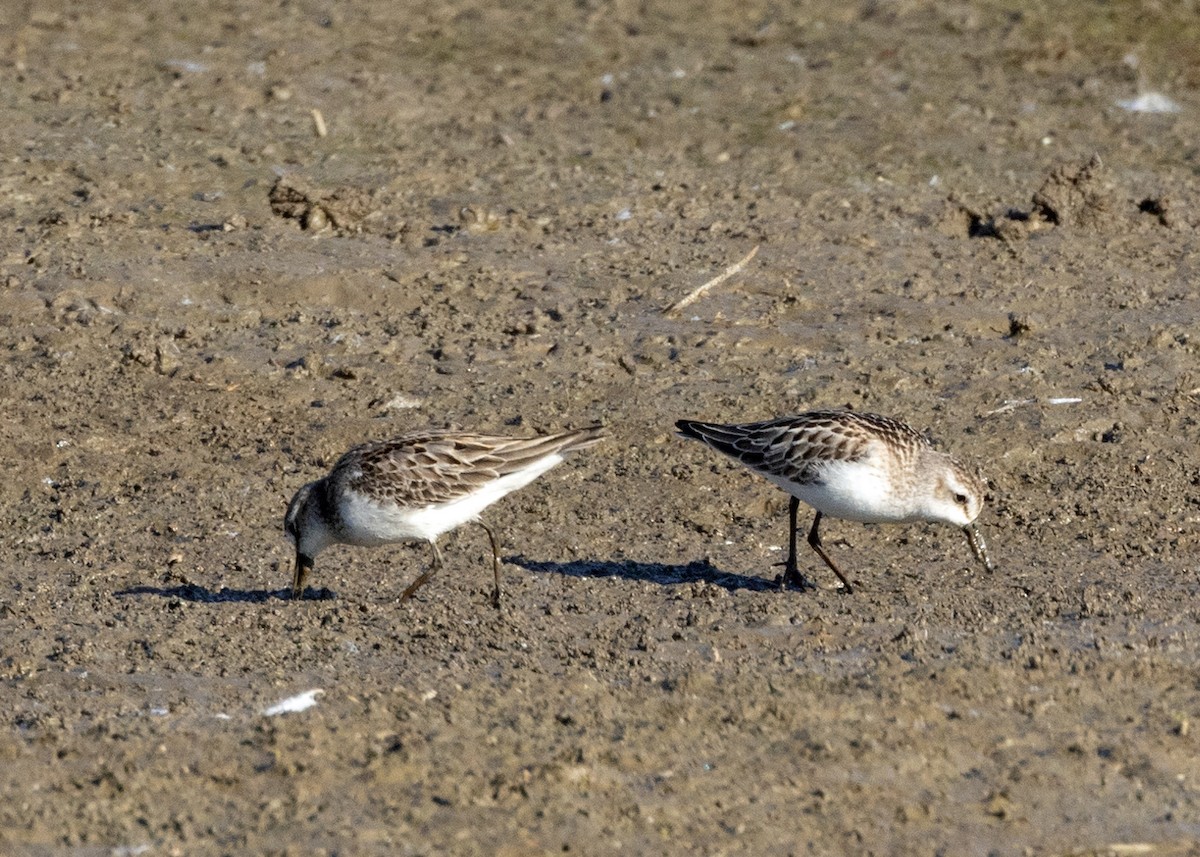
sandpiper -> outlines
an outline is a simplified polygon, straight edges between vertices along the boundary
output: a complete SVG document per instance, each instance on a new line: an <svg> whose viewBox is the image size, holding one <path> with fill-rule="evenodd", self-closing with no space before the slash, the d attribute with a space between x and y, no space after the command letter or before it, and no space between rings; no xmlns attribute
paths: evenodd
<svg viewBox="0 0 1200 857"><path fill-rule="evenodd" d="M790 494L789 552L781 584L807 585L796 563L797 514L800 500L817 511L808 535L808 543L838 577L846 593L852 592L851 583L822 546L818 528L823 516L867 523L928 521L950 523L963 528L973 553L989 572L994 569L983 538L974 523L981 510L985 492L984 482L952 457L935 449L927 437L900 421L879 415L842 410L820 410L767 421L725 425L680 419L676 424L682 437L700 440L762 475Z"/></svg>
<svg viewBox="0 0 1200 857"><path fill-rule="evenodd" d="M495 584L491 599L494 606L500 606L499 551L494 532L477 517L486 507L527 484L562 461L564 454L591 446L604 438L600 425L584 429L543 436L517 438L432 430L361 445L342 455L329 474L300 488L291 501L283 525L296 547L292 598L302 598L305 581L318 553L333 544L375 546L408 540L425 540L432 546L432 567L418 576L400 595L400 603L408 599L444 564L435 539L466 522L475 521L487 532L492 549Z"/></svg>

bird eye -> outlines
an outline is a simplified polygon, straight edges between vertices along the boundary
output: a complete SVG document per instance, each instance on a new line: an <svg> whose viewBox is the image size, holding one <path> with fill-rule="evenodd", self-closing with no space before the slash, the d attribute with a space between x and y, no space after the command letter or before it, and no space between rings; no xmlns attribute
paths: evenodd
<svg viewBox="0 0 1200 857"><path fill-rule="evenodd" d="M968 503L969 498L965 494L959 493L955 493L954 498L955 502L965 507Z"/></svg>

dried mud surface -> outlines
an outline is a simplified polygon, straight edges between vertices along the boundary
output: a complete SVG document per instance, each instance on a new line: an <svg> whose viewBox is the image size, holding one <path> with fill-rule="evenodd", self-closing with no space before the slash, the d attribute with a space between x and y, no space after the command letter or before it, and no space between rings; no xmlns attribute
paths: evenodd
<svg viewBox="0 0 1200 857"><path fill-rule="evenodd" d="M0 302L5 479L0 486L0 852L18 854L1197 854L1200 835L1200 496L1197 254L1200 26L1177 4L837 4L434 3L151 3L10 3L3 34ZM953 528L828 523L824 540L859 586L847 597L806 550L819 592L778 592L772 584L785 535L786 495L671 431L674 418L751 419L841 404L903 417L985 471L993 492L981 521L1001 569L983 573ZM402 606L395 599L428 559L424 545L323 554L311 601L288 601L291 556L280 527L287 498L354 443L432 424L520 434L596 422L612 436L487 512L504 545L504 609L490 610L485 539L470 527L444 541L449 570ZM747 268L676 315L661 310L758 247ZM1132 115L1114 103L1159 88L1182 105L1175 115ZM266 717L266 706L311 689L324 691L305 712Z"/></svg>

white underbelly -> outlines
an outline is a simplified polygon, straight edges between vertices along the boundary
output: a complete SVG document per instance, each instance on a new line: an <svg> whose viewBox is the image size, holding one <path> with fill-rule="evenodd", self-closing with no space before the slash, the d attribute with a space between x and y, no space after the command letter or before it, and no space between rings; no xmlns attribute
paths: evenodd
<svg viewBox="0 0 1200 857"><path fill-rule="evenodd" d="M342 526L341 539L344 543L361 546L375 546L405 540L431 540L469 521L476 520L483 510L506 495L526 485L563 460L557 453L539 460L524 470L501 477L470 494L446 503L419 507L403 507L387 502L378 502L359 492L348 492L340 509Z"/></svg>
<svg viewBox="0 0 1200 857"><path fill-rule="evenodd" d="M916 520L916 510L897 495L885 471L862 463L830 463L823 466L820 482L798 485L776 476L766 477L793 496L829 517L867 523L899 522Z"/></svg>

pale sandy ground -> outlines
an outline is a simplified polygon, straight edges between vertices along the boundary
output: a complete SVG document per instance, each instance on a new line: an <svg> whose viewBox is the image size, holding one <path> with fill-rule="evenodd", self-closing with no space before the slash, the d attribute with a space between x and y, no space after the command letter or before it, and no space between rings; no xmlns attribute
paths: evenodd
<svg viewBox="0 0 1200 857"><path fill-rule="evenodd" d="M4 452L0 621L0 852L16 854L1033 854L1200 854L1200 693L1198 248L1200 22L1180 4L817 4L453 3L13 3L4 11L1 173ZM472 527L446 541L448 572L403 606L395 598L427 560L423 545L322 555L315 601L289 602L290 556L279 526L288 496L355 442L432 424L521 433L600 420L613 436L489 511L506 553L504 611L491 611L484 538ZM674 418L751 419L841 404L901 416L987 472L994 494L981 520L1001 570L983 573L953 528L828 523L825 541L859 586L843 597L814 556L803 559L824 590L780 593L771 586L785 535L786 495L699 446L672 438ZM747 268L676 316L660 310L760 246ZM1178 114L1132 114L1114 103L1152 89L1174 99ZM312 688L324 691L306 711L266 718L265 707Z"/></svg>

